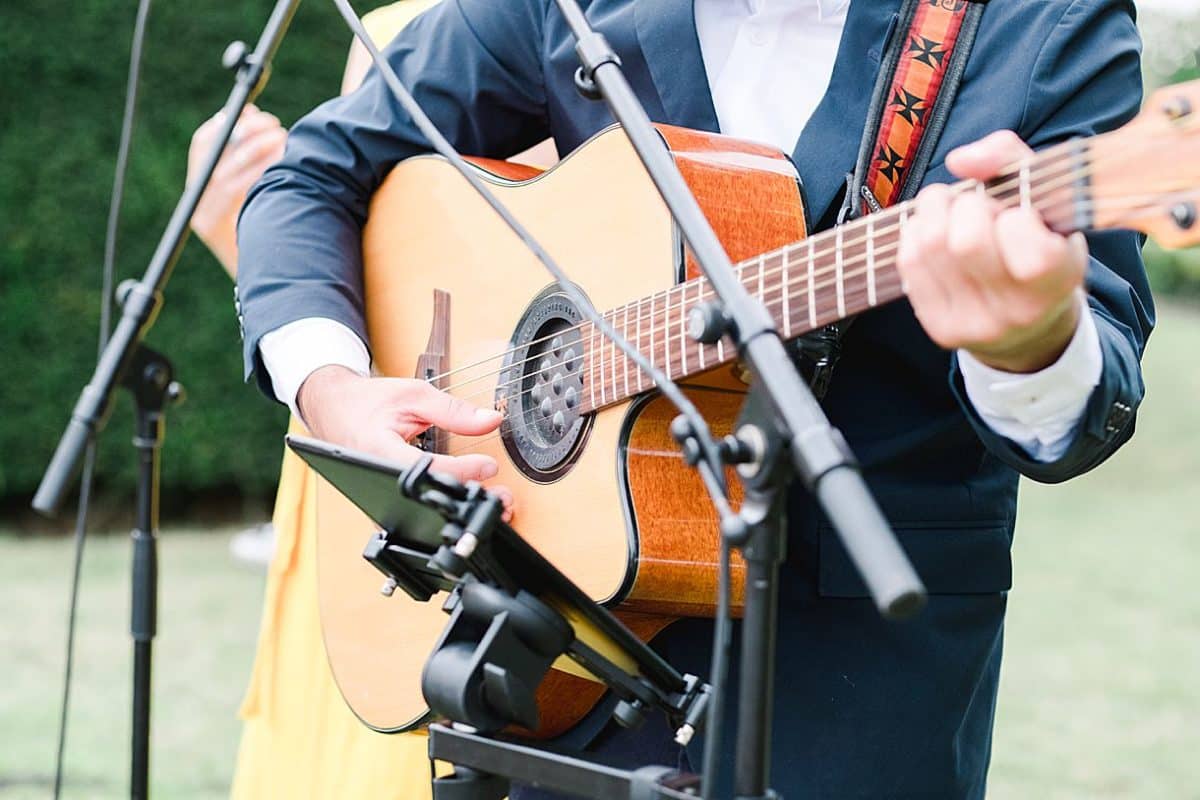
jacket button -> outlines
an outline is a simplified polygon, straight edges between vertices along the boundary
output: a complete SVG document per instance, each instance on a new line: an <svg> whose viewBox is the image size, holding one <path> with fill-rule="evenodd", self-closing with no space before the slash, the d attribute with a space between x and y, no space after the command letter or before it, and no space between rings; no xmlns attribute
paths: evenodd
<svg viewBox="0 0 1200 800"><path fill-rule="evenodd" d="M1112 435L1118 433L1123 430L1133 415L1133 410L1130 405L1120 402L1115 402L1111 408L1110 412L1105 424L1105 429L1108 434Z"/></svg>

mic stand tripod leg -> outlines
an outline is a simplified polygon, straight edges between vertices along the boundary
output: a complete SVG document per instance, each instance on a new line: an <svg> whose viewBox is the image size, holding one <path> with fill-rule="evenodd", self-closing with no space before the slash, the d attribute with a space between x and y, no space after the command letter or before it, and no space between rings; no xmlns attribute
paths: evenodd
<svg viewBox="0 0 1200 800"><path fill-rule="evenodd" d="M136 426L133 442L138 454L138 481L136 493L135 524L132 532L131 611L130 630L134 646L134 673L133 678L130 794L136 800L148 797L152 659L153 640L156 634L158 577L157 572L157 550L160 456L164 433L165 406L180 399L182 390L172 379L172 368L165 356L139 345L122 384L135 396Z"/></svg>
<svg viewBox="0 0 1200 800"><path fill-rule="evenodd" d="M739 800L765 800L778 797L769 787L770 757L778 618L779 570L785 556L786 541L785 492L774 486L762 492L747 489L740 516L749 523L747 539L740 548L746 565L741 653L741 677L739 692L735 773L735 797Z"/></svg>

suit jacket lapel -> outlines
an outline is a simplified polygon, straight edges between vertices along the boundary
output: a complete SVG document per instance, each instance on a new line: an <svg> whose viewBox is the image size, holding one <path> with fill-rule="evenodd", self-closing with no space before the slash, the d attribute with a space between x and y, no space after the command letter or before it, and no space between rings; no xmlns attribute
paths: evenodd
<svg viewBox="0 0 1200 800"><path fill-rule="evenodd" d="M792 156L805 184L810 216L814 221L823 218L844 184L844 175L853 169L883 48L899 13L902 0L860 0L851 3L828 90L800 135ZM669 122L702 130L719 130L696 30L692 0L634 0L635 21L639 43ZM763 102L779 102L779 98L764 98Z"/></svg>
<svg viewBox="0 0 1200 800"><path fill-rule="evenodd" d="M804 182L810 217L815 223L824 217L844 184L844 174L853 170L872 93L880 65L881 52L898 16L901 0L860 0L851 3L829 86L825 95L799 137L793 157Z"/></svg>
<svg viewBox="0 0 1200 800"><path fill-rule="evenodd" d="M712 100L694 21L693 0L635 0L634 7L638 40L667 117L666 122L702 130L718 131L718 123Z"/></svg>

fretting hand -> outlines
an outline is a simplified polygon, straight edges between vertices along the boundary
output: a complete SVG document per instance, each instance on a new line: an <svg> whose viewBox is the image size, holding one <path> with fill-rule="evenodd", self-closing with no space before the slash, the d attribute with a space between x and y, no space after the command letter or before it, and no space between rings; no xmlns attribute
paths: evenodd
<svg viewBox="0 0 1200 800"><path fill-rule="evenodd" d="M1088 259L1086 240L1079 233L1066 238L1048 229L1035 209L1003 208L997 201L972 191L956 194L948 185L929 186L918 195L916 214L902 233L898 267L917 318L932 340L945 349L965 349L986 365L1012 373L1032 373L1053 364L1068 346L1078 323L1083 282ZM1013 132L1002 131L949 153L946 164L960 178L988 179L1033 153Z"/></svg>

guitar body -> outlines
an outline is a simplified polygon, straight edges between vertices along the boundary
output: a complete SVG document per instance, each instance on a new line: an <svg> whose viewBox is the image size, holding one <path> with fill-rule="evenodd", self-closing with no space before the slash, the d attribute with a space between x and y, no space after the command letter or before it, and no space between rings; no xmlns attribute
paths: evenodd
<svg viewBox="0 0 1200 800"><path fill-rule="evenodd" d="M521 431L475 440L438 433L431 441L442 452L487 452L501 465L494 483L509 487L516 500L515 529L589 595L612 606L646 640L679 616L711 615L716 603L717 519L695 472L685 464L667 430L675 409L653 392L591 411L574 422L578 438L552 463L520 463ZM452 394L484 407L504 403L503 386L514 374L498 356L512 350L515 335L556 307L546 270L448 164L435 157L418 157L399 164L374 198L363 240L367 321L376 369L385 376L428 377ZM611 309L671 287L692 272L668 213L621 129L611 127L545 174L502 162L477 162L492 189L566 270L598 309ZM421 724L429 714L420 691L420 671L447 619L438 602L418 603L399 592L386 598L378 590L383 577L360 556L375 526L323 481L318 497L319 597L325 643L334 676L348 704L369 727L399 732ZM723 137L664 127L661 133L734 261L804 238L806 230L800 186L790 161L775 150ZM553 735L571 725L601 697L602 686L555 669L541 688L542 734ZM728 433L745 389L730 363L688 379L687 390L718 436ZM741 598L741 564L734 564L735 598ZM555 350L567 365L579 354Z"/></svg>

